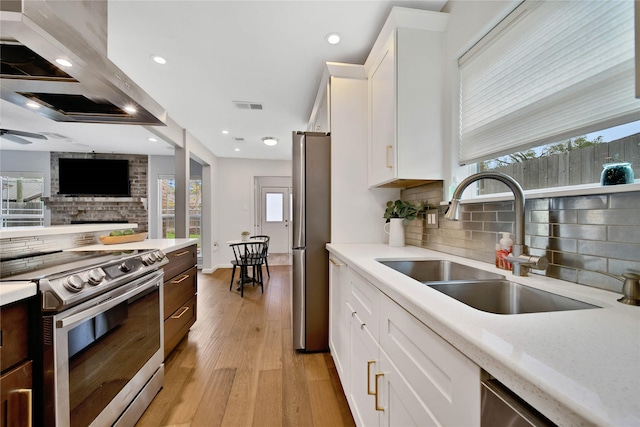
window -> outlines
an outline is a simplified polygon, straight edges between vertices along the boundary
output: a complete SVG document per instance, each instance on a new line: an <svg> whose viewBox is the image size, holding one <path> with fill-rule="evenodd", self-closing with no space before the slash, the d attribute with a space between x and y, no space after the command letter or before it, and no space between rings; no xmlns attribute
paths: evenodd
<svg viewBox="0 0 640 427"><path fill-rule="evenodd" d="M175 180L173 176L161 176L158 181L159 185L160 203L160 209L162 224L162 230L161 234L163 238L175 238ZM189 182L189 237L200 239L201 235L202 190L202 180L198 177L192 177ZM200 242L198 242L198 254L200 250Z"/></svg>
<svg viewBox="0 0 640 427"><path fill-rule="evenodd" d="M570 1L528 1L524 2L479 42L459 59L460 77L460 164L479 163L479 169L498 169L521 181L527 181L525 189L550 187L598 182L602 166L610 158L637 162L638 135L640 131L640 101L634 97L634 34L633 1L592 2Z"/></svg>
<svg viewBox="0 0 640 427"><path fill-rule="evenodd" d="M7 173L1 173L0 178L2 192L1 211L0 215L1 221L1 228L33 226L44 226L44 216L45 208L42 199L44 188L44 177L40 175Z"/></svg>
<svg viewBox="0 0 640 427"><path fill-rule="evenodd" d="M282 193L266 193L266 218L265 218L267 222L282 222L284 219L284 205L283 201L284 201Z"/></svg>

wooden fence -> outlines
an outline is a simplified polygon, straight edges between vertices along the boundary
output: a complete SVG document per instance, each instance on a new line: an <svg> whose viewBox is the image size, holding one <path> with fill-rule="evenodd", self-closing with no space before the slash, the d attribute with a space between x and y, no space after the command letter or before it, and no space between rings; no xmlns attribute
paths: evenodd
<svg viewBox="0 0 640 427"><path fill-rule="evenodd" d="M505 173L518 181L524 190L556 187L594 183L599 183L603 164L607 162L607 157L613 157L617 155L624 161L631 162L634 173L636 179L640 178L640 133L607 143L603 143L593 146L574 150L559 154L532 159L499 167L491 170ZM496 180L480 180L479 185L479 194L486 194L499 193L508 191L505 185Z"/></svg>

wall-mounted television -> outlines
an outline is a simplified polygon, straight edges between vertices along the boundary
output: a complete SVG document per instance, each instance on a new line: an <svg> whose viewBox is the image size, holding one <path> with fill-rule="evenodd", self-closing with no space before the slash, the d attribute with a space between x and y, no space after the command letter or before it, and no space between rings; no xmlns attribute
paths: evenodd
<svg viewBox="0 0 640 427"><path fill-rule="evenodd" d="M101 196L124 197L130 197L129 161L125 159L101 159L59 158L59 190L58 194L70 196Z"/></svg>

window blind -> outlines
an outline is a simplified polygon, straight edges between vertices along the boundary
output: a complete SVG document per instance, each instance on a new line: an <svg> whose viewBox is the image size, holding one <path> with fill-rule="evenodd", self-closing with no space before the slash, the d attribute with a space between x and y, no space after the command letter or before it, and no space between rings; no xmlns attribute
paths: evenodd
<svg viewBox="0 0 640 427"><path fill-rule="evenodd" d="M537 1L527 0L517 7L511 14L459 59L460 81L460 165L485 160L548 143L561 141L565 139L640 119L640 101L634 97L634 28L633 1Z"/></svg>

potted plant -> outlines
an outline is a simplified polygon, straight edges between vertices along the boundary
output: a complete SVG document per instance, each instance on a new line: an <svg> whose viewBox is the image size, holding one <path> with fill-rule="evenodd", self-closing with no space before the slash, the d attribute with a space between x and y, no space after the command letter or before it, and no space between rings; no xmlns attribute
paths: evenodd
<svg viewBox="0 0 640 427"><path fill-rule="evenodd" d="M391 221L391 219L398 218L402 219L402 224L405 225L409 223L412 220L416 218L418 213L422 211L425 207L421 204L415 205L411 203L400 200L396 200L395 202L391 201L387 201L384 217L387 223Z"/></svg>
<svg viewBox="0 0 640 427"><path fill-rule="evenodd" d="M404 225L408 224L411 220L415 219L418 213L423 210L424 206L421 204L415 205L411 203L400 200L387 202L384 217L386 220L384 230L389 236L389 246L404 246L405 244Z"/></svg>
<svg viewBox="0 0 640 427"><path fill-rule="evenodd" d="M250 236L250 232L248 231L242 231L241 234L241 240L244 241L248 241Z"/></svg>

